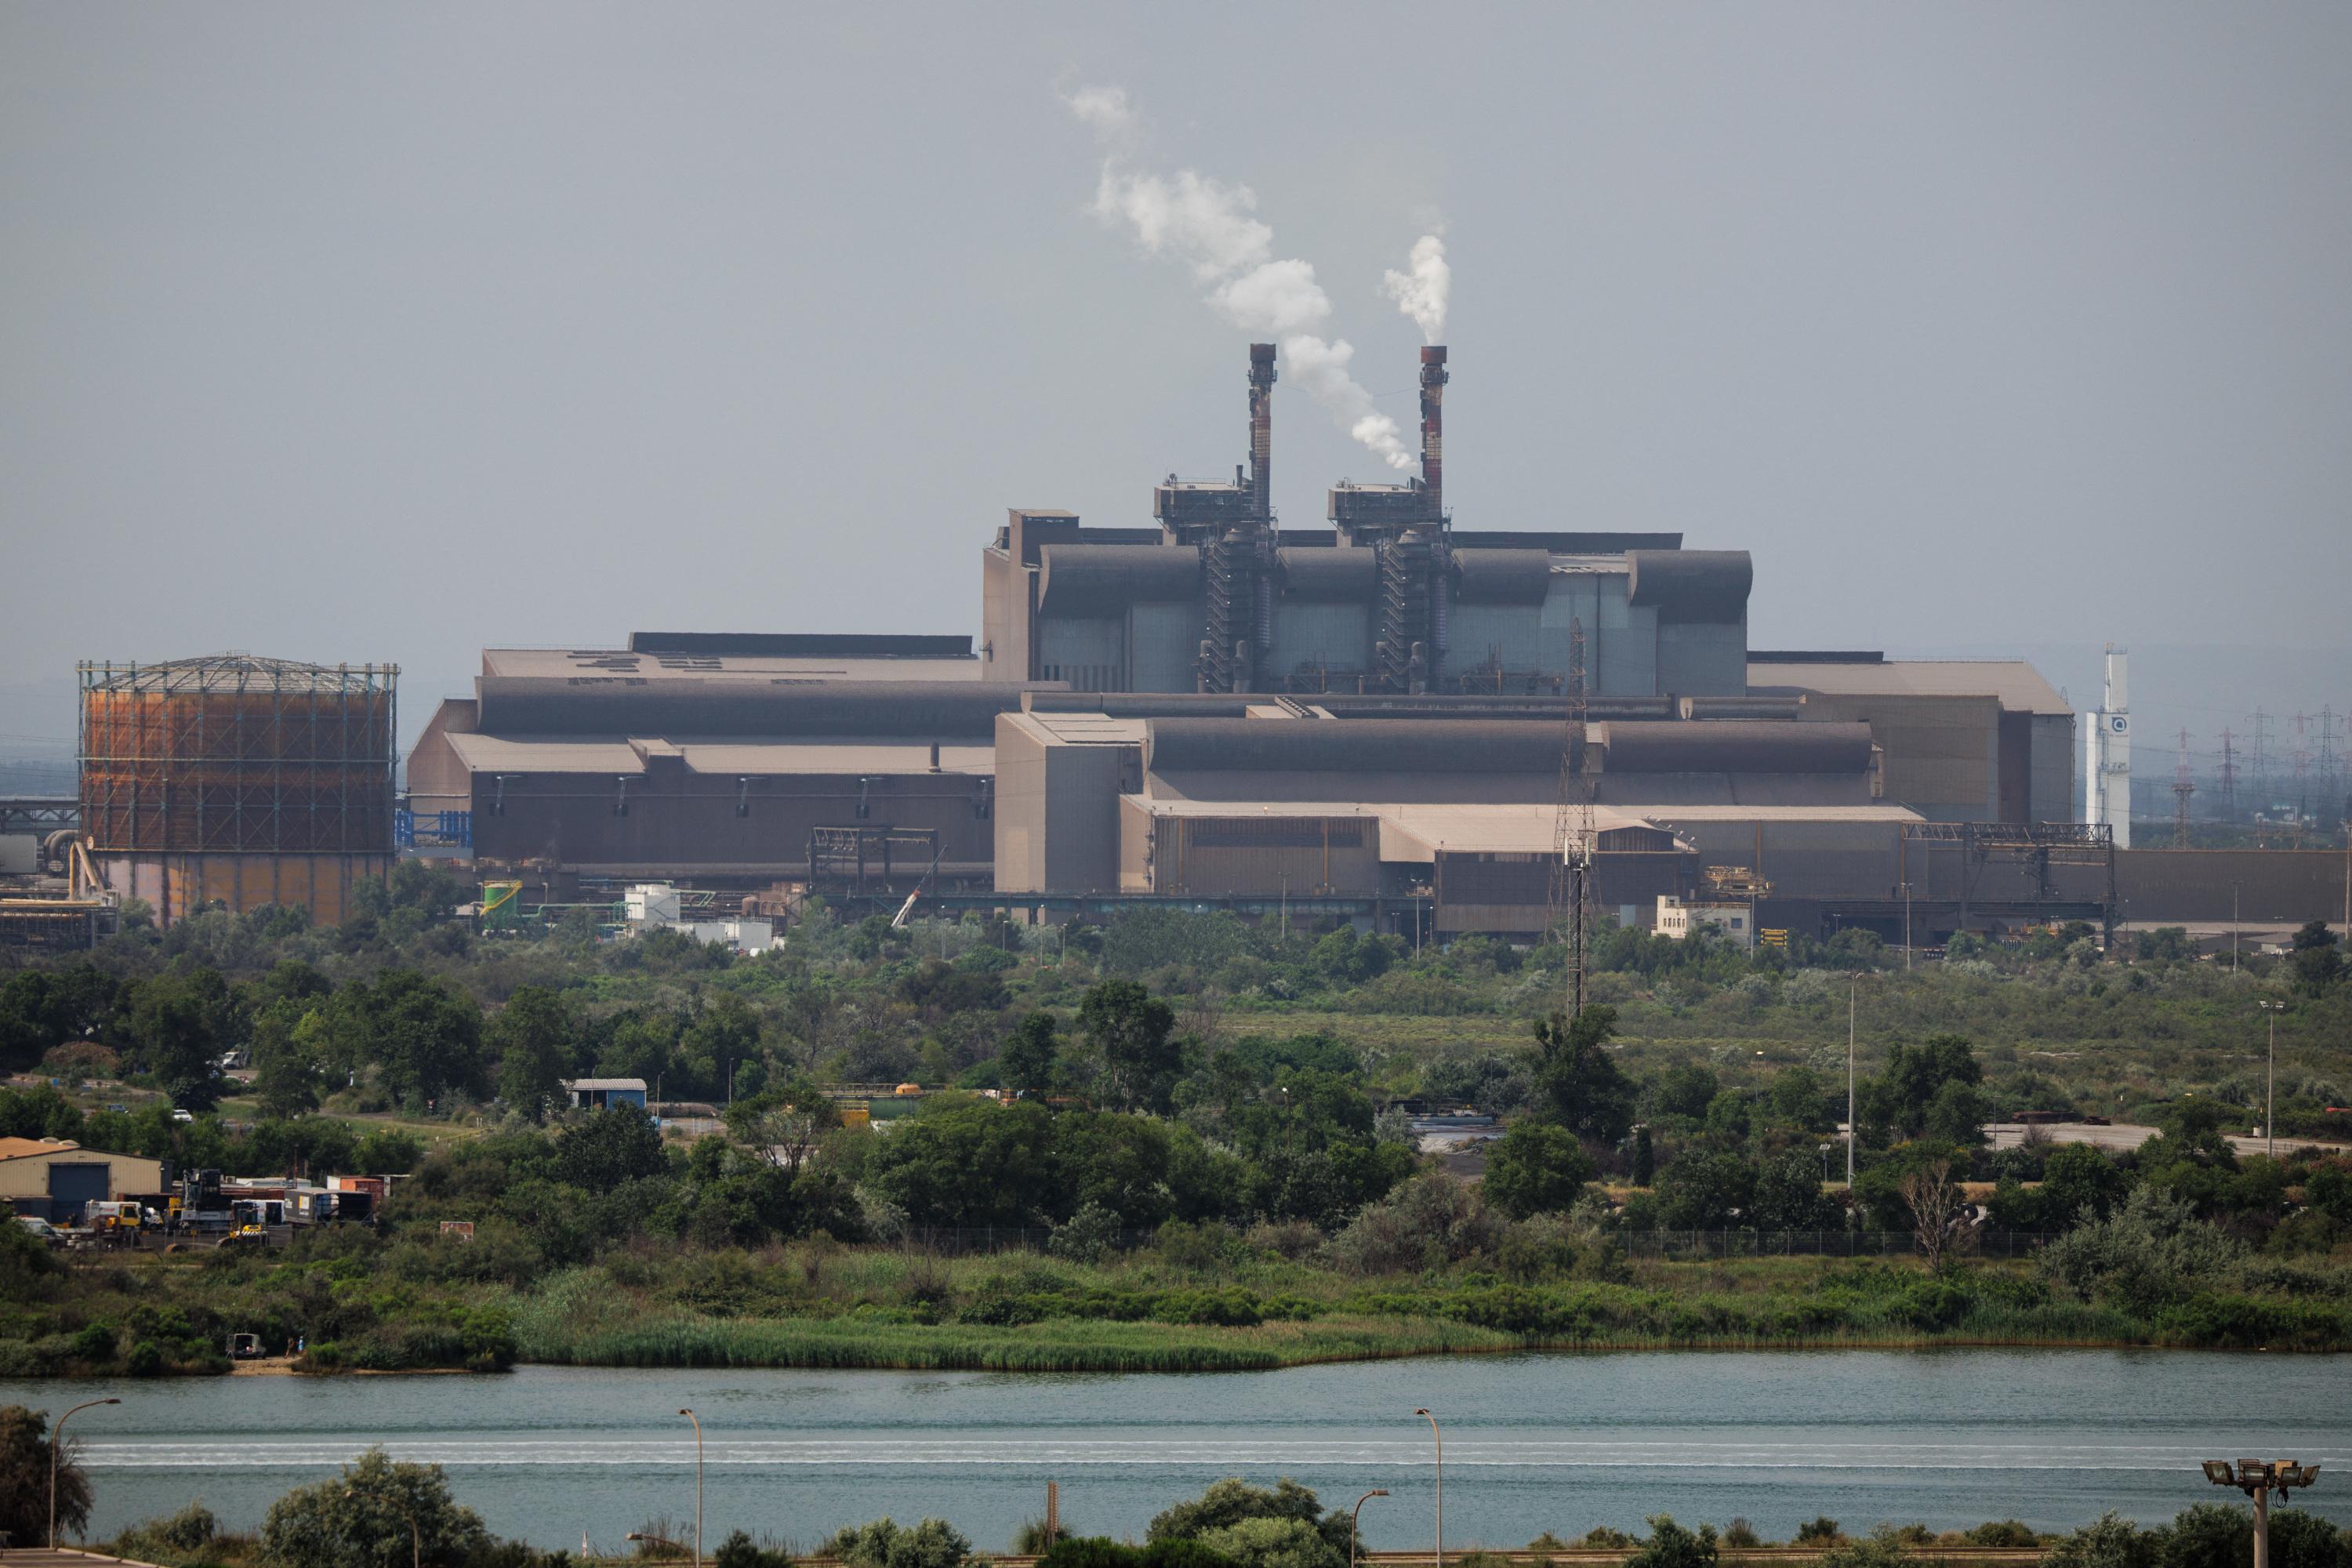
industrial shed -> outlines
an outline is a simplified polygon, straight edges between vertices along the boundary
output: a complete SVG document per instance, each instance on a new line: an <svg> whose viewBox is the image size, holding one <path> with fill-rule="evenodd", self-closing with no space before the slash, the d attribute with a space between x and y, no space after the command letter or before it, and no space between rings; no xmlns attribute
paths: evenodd
<svg viewBox="0 0 2352 1568"><path fill-rule="evenodd" d="M86 1149L72 1141L42 1139L0 1138L0 1194L16 1211L62 1225L79 1224L88 1203L112 1201L122 1195L149 1195L163 1191L163 1163L156 1160Z"/></svg>

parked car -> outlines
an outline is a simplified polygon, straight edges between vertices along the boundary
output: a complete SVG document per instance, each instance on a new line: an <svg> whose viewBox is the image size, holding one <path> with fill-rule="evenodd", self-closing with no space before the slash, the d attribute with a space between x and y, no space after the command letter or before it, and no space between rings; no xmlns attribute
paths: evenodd
<svg viewBox="0 0 2352 1568"><path fill-rule="evenodd" d="M62 1248L68 1245L68 1237L46 1218L26 1215L18 1215L16 1218L20 1224L52 1247Z"/></svg>

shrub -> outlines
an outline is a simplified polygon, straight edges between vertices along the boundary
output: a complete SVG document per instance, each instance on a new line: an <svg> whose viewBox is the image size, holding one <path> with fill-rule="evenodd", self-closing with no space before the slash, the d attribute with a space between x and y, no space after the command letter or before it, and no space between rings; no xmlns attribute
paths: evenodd
<svg viewBox="0 0 2352 1568"><path fill-rule="evenodd" d="M2040 1545L2040 1538L2034 1531L2016 1520L1984 1522L1965 1532L1964 1538L1969 1544L1989 1548L2031 1548Z"/></svg>
<svg viewBox="0 0 2352 1568"><path fill-rule="evenodd" d="M819 1549L818 1555L835 1557L854 1568L957 1568L971 1556L971 1542L941 1519L927 1518L910 1530L886 1517L861 1526L843 1529Z"/></svg>
<svg viewBox="0 0 2352 1568"><path fill-rule="evenodd" d="M1826 1547L1843 1543L1845 1539L1841 1531L1839 1521L1821 1515L1810 1522L1800 1525L1792 1539L1792 1545Z"/></svg>
<svg viewBox="0 0 2352 1568"><path fill-rule="evenodd" d="M1651 1533L1627 1561L1624 1568L1711 1568L1717 1557L1717 1535L1712 1525L1703 1524L1696 1533L1678 1524L1669 1514L1649 1516Z"/></svg>
<svg viewBox="0 0 2352 1568"><path fill-rule="evenodd" d="M2161 1536L2156 1532L2143 1532L2116 1512L2108 1511L2097 1521L2059 1540L2043 1557L2044 1568L2159 1568Z"/></svg>

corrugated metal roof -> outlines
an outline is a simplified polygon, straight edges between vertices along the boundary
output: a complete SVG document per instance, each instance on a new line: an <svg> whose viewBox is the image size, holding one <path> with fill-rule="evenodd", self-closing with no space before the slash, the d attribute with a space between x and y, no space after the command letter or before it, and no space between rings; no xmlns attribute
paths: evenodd
<svg viewBox="0 0 2352 1568"><path fill-rule="evenodd" d="M625 741L547 739L514 740L476 732L447 734L447 743L467 771L481 773L595 773L617 774L642 773L645 768L643 758Z"/></svg>
<svg viewBox="0 0 2352 1568"><path fill-rule="evenodd" d="M766 775L927 773L930 766L930 744L898 739L760 743L516 738L462 732L447 736L449 745L467 770L479 773L640 774L646 771L645 754L682 756L687 768L698 773ZM939 766L943 773L988 774L994 773L992 745L941 742Z"/></svg>
<svg viewBox="0 0 2352 1568"><path fill-rule="evenodd" d="M1888 824L1920 823L1927 820L1917 813L1901 805L1677 805L1643 809L1645 818L1662 824L1708 821L1744 821L1884 823Z"/></svg>
<svg viewBox="0 0 2352 1568"><path fill-rule="evenodd" d="M77 1151L80 1145L70 1141L8 1137L0 1139L0 1161L54 1154Z"/></svg>
<svg viewBox="0 0 2352 1568"><path fill-rule="evenodd" d="M577 678L633 679L651 682L683 679L811 681L977 681L982 666L976 658L770 656L735 653L652 653L622 649L487 648L482 652L484 676L501 678Z"/></svg>
<svg viewBox="0 0 2352 1568"><path fill-rule="evenodd" d="M1750 693L1765 688L1789 688L1831 695L1992 697L2007 710L2056 715L2073 713L2072 706L2028 663L2021 660L1896 660L1881 663L1769 662L1751 660L1747 668Z"/></svg>
<svg viewBox="0 0 2352 1568"><path fill-rule="evenodd" d="M1148 721L1138 718L1120 718L1099 712L1034 710L1019 715L1014 721L1025 724L1052 742L1069 744L1108 744L1139 745L1146 739Z"/></svg>

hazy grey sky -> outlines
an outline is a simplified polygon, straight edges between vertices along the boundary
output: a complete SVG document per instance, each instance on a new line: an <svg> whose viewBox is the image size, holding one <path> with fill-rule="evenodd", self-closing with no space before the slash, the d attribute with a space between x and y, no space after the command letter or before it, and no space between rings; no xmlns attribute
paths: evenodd
<svg viewBox="0 0 2352 1568"><path fill-rule="evenodd" d="M1312 261L1365 384L1409 425L1417 332L1378 291L1425 225L1442 218L1454 268L1448 492L1461 527L1682 529L1692 544L1755 551L1758 646L2259 643L2352 668L2343 605L2352 570L2352 6L2213 5L1626 6L46 5L0 8L0 677L45 682L80 657L160 658L222 648L407 666L406 715L464 686L484 642L611 644L634 628L977 630L977 552L1009 504L1070 507L1095 523L1145 523L1155 476L1226 472L1244 453L1244 340L1202 305L1203 285L1090 216L1097 152L1059 96L1086 84L1123 86L1144 121L1139 160L1253 186L1276 256ZM1276 500L1291 526L1318 523L1324 486L1378 466L1287 380L1276 394Z"/></svg>

